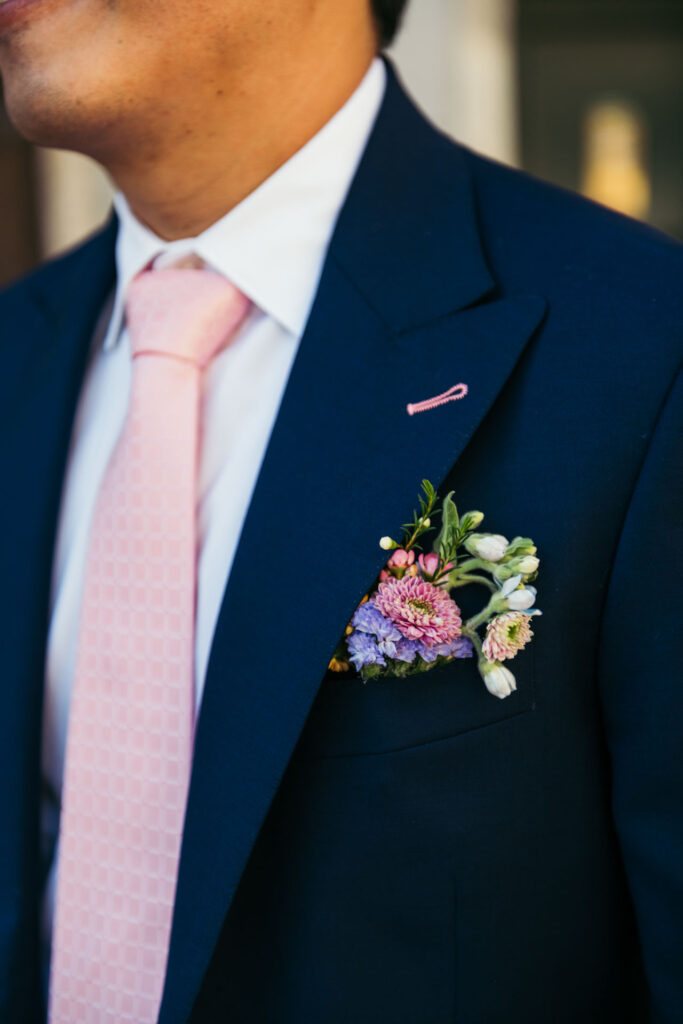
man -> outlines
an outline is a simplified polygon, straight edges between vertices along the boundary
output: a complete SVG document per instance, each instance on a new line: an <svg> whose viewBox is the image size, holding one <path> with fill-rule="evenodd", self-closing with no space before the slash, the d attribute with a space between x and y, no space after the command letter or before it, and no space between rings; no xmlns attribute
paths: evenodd
<svg viewBox="0 0 683 1024"><path fill-rule="evenodd" d="M117 185L116 214L92 240L14 285L2 297L2 650L0 910L0 1017L10 1021L99 1021L466 1024L683 1020L683 700L678 659L681 562L681 248L667 237L484 159L443 138L416 112L378 49L392 38L404 3L357 1L6 0L0 8L0 65L9 115L27 139L82 151L103 163ZM326 671L345 626L387 560L377 541L408 518L422 477L486 514L491 531L532 536L541 559L537 637L515 664L517 691L499 701L482 686L473 661L452 661L424 675L366 683ZM460 384L468 395L409 416L406 408Z"/></svg>

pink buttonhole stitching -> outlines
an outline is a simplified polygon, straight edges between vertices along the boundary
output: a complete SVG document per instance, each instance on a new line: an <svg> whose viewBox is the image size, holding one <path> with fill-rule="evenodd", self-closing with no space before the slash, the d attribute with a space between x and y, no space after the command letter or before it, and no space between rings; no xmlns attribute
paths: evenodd
<svg viewBox="0 0 683 1024"><path fill-rule="evenodd" d="M463 383L459 383L442 394L421 402L407 404L407 411L409 415L432 409L448 402L458 400L464 398L468 393L468 386Z"/></svg>

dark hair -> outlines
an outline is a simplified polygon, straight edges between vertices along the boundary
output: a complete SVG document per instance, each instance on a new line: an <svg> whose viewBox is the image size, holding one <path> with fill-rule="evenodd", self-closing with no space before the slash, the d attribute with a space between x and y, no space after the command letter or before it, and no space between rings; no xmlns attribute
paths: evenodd
<svg viewBox="0 0 683 1024"><path fill-rule="evenodd" d="M404 11L407 5L407 0L370 0L376 25L378 29L380 45L381 48L387 47L393 40L399 28Z"/></svg>

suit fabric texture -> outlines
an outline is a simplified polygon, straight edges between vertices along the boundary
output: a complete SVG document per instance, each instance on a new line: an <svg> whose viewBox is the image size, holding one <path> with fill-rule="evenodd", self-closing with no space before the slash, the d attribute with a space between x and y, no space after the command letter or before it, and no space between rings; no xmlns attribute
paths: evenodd
<svg viewBox="0 0 683 1024"><path fill-rule="evenodd" d="M437 132L412 106L391 69L383 106L335 229L315 299L245 523L214 636L197 734L161 1023L247 1021L251 1024L554 1024L683 1021L683 690L678 656L683 537L681 328L683 249L666 236L470 152ZM0 509L2 703L0 729L0 1021L42 1022L38 924L43 872L38 841L41 711L51 563L69 438L94 322L114 281L114 219L89 242L10 287L1 297L0 457L6 486ZM487 515L483 529L534 537L541 559L536 639L513 663L518 691L501 702L487 693L472 661L459 661L413 678L364 683L325 672L338 637L387 559L377 540L409 518L422 477ZM466 399L410 417L405 408L463 381L470 387Z"/></svg>

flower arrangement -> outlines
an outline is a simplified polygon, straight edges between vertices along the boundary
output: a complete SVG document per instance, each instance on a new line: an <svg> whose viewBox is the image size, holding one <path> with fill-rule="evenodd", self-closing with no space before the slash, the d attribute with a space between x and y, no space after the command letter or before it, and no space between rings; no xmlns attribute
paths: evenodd
<svg viewBox="0 0 683 1024"><path fill-rule="evenodd" d="M542 613L534 607L537 591L531 584L536 577L539 564L535 546L530 538L516 537L511 541L501 535L478 532L485 515L475 510L460 516L450 491L438 508L438 495L429 480L423 480L419 506L410 523L404 524L399 542L388 536L380 538L380 547L392 553L377 582L355 612L329 666L335 672L349 671L352 664L364 681L385 677L402 677L420 673L455 659L477 656L479 672L489 692L502 699L517 689L514 675L503 662L513 659L533 637L531 618ZM477 584L489 590L489 601L479 613L463 622L461 611L451 593L460 587ZM440 515L440 529L429 553L424 554L420 541L435 528L432 521Z"/></svg>

